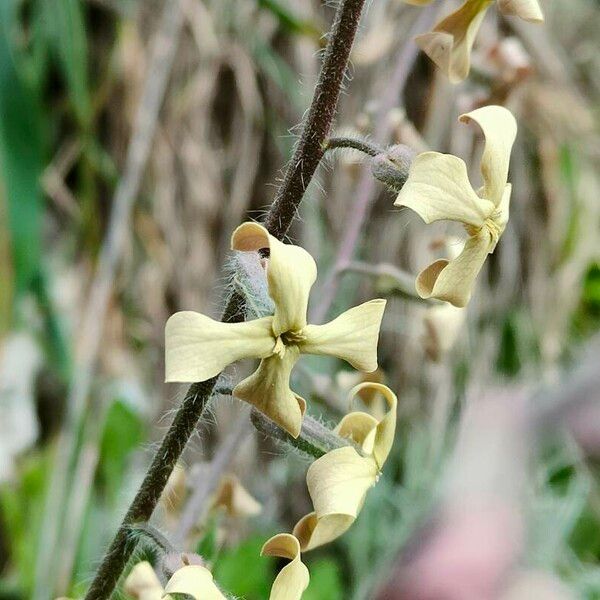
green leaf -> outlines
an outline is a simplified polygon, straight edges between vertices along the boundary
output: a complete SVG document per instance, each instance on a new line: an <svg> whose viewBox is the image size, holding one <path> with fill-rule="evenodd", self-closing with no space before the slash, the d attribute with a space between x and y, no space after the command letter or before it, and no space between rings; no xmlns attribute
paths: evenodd
<svg viewBox="0 0 600 600"><path fill-rule="evenodd" d="M1 2L0 7L0 191L6 199L16 295L26 292L40 269L40 233L42 213L42 197L39 182L43 167L42 148L42 115L37 95L19 76L14 61L13 49L10 45L12 30L10 25L15 22L13 2Z"/></svg>
<svg viewBox="0 0 600 600"><path fill-rule="evenodd" d="M70 98L78 121L83 129L87 129L92 119L92 104L89 91L88 70L88 50L84 14L80 0L62 0L58 3L54 0L41 0L43 4L42 12L51 48L58 60L64 78L68 88Z"/></svg>

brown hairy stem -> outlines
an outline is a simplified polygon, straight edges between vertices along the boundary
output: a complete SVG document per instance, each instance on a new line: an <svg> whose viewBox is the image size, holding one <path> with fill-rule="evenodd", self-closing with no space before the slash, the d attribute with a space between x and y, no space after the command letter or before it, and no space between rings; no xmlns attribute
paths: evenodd
<svg viewBox="0 0 600 600"><path fill-rule="evenodd" d="M265 225L271 234L280 239L285 236L297 212L298 207L324 153L324 143L331 129L350 53L365 0L341 0L337 8L312 102L303 124L301 135L280 187L265 219ZM100 565L84 600L104 600L110 597L135 547L135 543L129 534L131 524L148 521L156 506L169 477L197 424L211 396L219 376L207 381L193 384L189 389L145 476L143 481ZM225 323L244 320L244 299L235 291L229 297L222 318Z"/></svg>

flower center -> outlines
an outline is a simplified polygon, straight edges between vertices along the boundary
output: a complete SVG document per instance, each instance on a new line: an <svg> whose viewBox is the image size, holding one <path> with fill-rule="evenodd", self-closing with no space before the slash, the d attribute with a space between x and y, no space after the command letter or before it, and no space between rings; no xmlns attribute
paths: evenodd
<svg viewBox="0 0 600 600"><path fill-rule="evenodd" d="M298 345L298 344L306 339L306 336L301 331L291 331L283 332L277 337L273 353L277 355L281 358L285 355L286 347Z"/></svg>

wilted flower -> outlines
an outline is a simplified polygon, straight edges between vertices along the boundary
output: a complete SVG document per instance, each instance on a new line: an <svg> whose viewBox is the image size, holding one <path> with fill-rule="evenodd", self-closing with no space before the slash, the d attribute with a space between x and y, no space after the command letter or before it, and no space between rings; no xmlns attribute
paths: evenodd
<svg viewBox="0 0 600 600"><path fill-rule="evenodd" d="M264 545L261 551L261 555L280 557L289 559L290 561L278 574L272 586L269 600L300 600L301 597L309 582L309 573L307 567L302 563L300 554L301 550L299 541L295 536L288 534L278 534L269 539Z"/></svg>
<svg viewBox="0 0 600 600"><path fill-rule="evenodd" d="M289 388L289 380L292 369L301 354L331 355L347 361L355 368L367 372L377 369L376 348L385 300L372 300L347 311L329 323L322 325L308 325L306 319L309 292L317 274L315 262L305 250L297 246L284 244L269 234L265 228L255 223L246 222L234 231L231 242L232 249L242 251L270 250L270 256L267 267L267 280L270 294L275 306L274 315L240 323L221 323L197 312L185 311L172 315L166 326L166 382L187 382L204 381L219 374L227 365L245 358L260 358L261 362L256 372L234 387L233 395L251 404L295 437L299 435L306 402Z"/></svg>
<svg viewBox="0 0 600 600"><path fill-rule="evenodd" d="M294 535L299 539L302 550L309 550L329 542L342 535L354 522L363 505L368 491L378 480L384 463L392 447L395 432L397 397L386 385L366 382L355 387L350 393L351 399L365 389L372 389L377 391L387 400L388 412L379 420L364 412L352 412L345 416L335 430L338 435L350 439L359 446L360 452L352 446L338 448L329 452L311 464L307 473L307 484L315 510L301 519L294 528Z"/></svg>
<svg viewBox="0 0 600 600"><path fill-rule="evenodd" d="M425 152L418 155L411 167L408 180L395 201L395 206L406 206L417 212L426 223L442 220L449 220L463 223L469 236L461 253L453 260L437 260L420 273L416 281L416 289L421 297L445 300L458 307L464 307L469 301L475 279L482 267L488 254L493 252L509 218L509 206L511 187L507 182L510 154L517 130L516 122L509 110L499 106L487 106L460 116L462 122L476 121L482 129L485 137L485 145L480 166L484 184L476 193L470 184L465 162L456 156L435 152Z"/></svg>
<svg viewBox="0 0 600 600"><path fill-rule="evenodd" d="M436 25L432 31L418 36L414 39L420 48L445 72L453 83L459 82L467 77L470 69L470 55L476 35L486 13L493 0L466 0L457 10L446 17ZM505 15L516 16L531 22L543 22L544 18L537 0L497 0L498 9ZM429 4L432 0L405 0L408 4L419 5Z"/></svg>

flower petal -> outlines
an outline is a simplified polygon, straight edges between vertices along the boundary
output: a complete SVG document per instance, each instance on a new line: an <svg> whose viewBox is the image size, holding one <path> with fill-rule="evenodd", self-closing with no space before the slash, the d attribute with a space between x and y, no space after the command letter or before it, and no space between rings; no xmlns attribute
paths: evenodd
<svg viewBox="0 0 600 600"><path fill-rule="evenodd" d="M289 380L291 371L299 357L299 350L294 346L287 346L283 355L274 355L262 360L257 370L250 376L238 384L233 391L234 396L251 404L288 432L295 438L299 435L303 416L307 403L289 388Z"/></svg>
<svg viewBox="0 0 600 600"><path fill-rule="evenodd" d="M170 579L165 588L165 594L163 598L167 597L171 598L170 594L186 594L197 600L226 600L226 598L215 585L211 572L203 566L197 565L188 565L176 571Z"/></svg>
<svg viewBox="0 0 600 600"><path fill-rule="evenodd" d="M353 447L342 447L329 452L310 465L307 474L307 483L315 511L299 521L294 530L303 550L309 550L329 542L343 534L353 523L363 505L368 490L375 484L378 474L377 464L373 458L360 456Z"/></svg>
<svg viewBox="0 0 600 600"><path fill-rule="evenodd" d="M301 560L300 551L300 545L298 539L292 535L288 534L278 534L269 539L264 545L261 551L261 555L273 556L290 559L291 562L280 571L275 580L272 587L269 600L299 600L307 587L309 582L309 573L307 568Z"/></svg>
<svg viewBox="0 0 600 600"><path fill-rule="evenodd" d="M459 117L460 121L467 123L473 120L481 127L485 137L485 145L481 160L481 170L484 181L484 186L481 196L493 202L495 206L499 206L502 198L507 181L510 157L512 146L516 137L517 129L516 120L510 111L503 107L493 105L483 107Z"/></svg>
<svg viewBox="0 0 600 600"><path fill-rule="evenodd" d="M326 355L335 356L348 362L358 370L369 372L374 371L377 367L377 344L381 322L386 303L384 299L375 299L345 311L335 319L323 325L307 325L303 332L305 338L300 344L300 351L307 354Z"/></svg>
<svg viewBox="0 0 600 600"><path fill-rule="evenodd" d="M539 23L544 21L543 13L537 0L498 0L498 8L504 15L513 16L517 16L527 21Z"/></svg>
<svg viewBox="0 0 600 600"><path fill-rule="evenodd" d="M452 155L433 152L425 152L417 156L411 167L407 181L395 201L395 206L407 206L416 212L427 223L442 220L458 221L478 228L482 226L486 218L490 216L494 210L494 204L488 200L478 197L470 184L465 163L459 158Z"/></svg>
<svg viewBox="0 0 600 600"><path fill-rule="evenodd" d="M438 66L449 78L451 82L456 83L466 78L470 69L470 54L477 33L486 11L491 4L493 0L466 0L461 7L438 23L431 32L420 35L414 39L417 44Z"/></svg>
<svg viewBox="0 0 600 600"><path fill-rule="evenodd" d="M273 321L273 330L276 337L284 332L293 331L300 331L306 324L306 315L310 290L316 278L317 271L315 262L311 255L302 248L294 245L284 244L269 234L265 228L257 223L247 222L238 227L233 233L231 241L232 249L242 251L254 251L269 248L270 254L267 270L267 278L270 295L275 305L275 311Z"/></svg>
<svg viewBox="0 0 600 600"><path fill-rule="evenodd" d="M237 477L233 475L224 475L222 479L212 501L212 508L222 507L230 517L249 517L254 516L260 513L262 509L262 505L254 498L250 494L245 488Z"/></svg>
<svg viewBox="0 0 600 600"><path fill-rule="evenodd" d="M451 261L439 260L435 262L419 274L416 283L417 291L421 297L426 298L432 297L449 302L457 307L465 307L470 298L475 279L482 267L488 254L494 248L494 243L488 231L484 229L478 234L473 236L468 239L463 250L459 256Z"/></svg>
<svg viewBox="0 0 600 600"><path fill-rule="evenodd" d="M221 323L199 313L188 311L182 311L170 316L165 328L165 369L167 382L193 382L204 381L220 373L226 366L243 358L264 358L272 353L275 343L272 333L272 316L241 323Z"/></svg>
<svg viewBox="0 0 600 600"><path fill-rule="evenodd" d="M124 590L127 595L137 600L161 600L163 593L162 585L150 563L146 561L142 561L134 566L124 582Z"/></svg>
<svg viewBox="0 0 600 600"><path fill-rule="evenodd" d="M351 401L365 390L372 390L382 396L387 406L387 410L381 419L377 420L372 416L363 412L351 412L342 419L334 431L342 437L350 438L356 443L360 445L364 453L373 456L379 469L382 468L392 447L395 435L397 416L397 398L390 388L383 384L371 382L365 382L356 386L350 391L349 396Z"/></svg>

